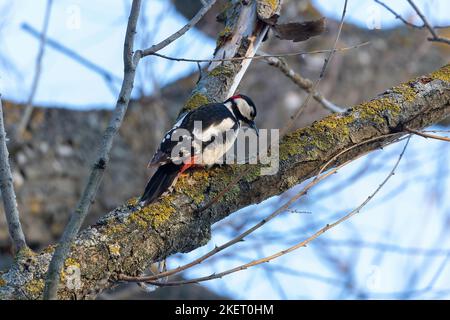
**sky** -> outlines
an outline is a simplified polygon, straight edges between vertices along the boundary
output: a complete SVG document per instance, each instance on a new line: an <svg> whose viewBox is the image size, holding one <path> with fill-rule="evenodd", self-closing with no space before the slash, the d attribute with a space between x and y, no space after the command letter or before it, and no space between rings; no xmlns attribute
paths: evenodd
<svg viewBox="0 0 450 320"><path fill-rule="evenodd" d="M317 254L321 244L330 244L342 257L349 257L354 251L337 244L352 240L363 241L367 244L375 242L411 248L437 248L450 251L450 239L441 236L443 208L450 208L450 199L437 193L436 198L429 197L429 189L439 176L441 192L448 193L450 182L447 165L450 152L445 143L414 137L411 142L397 173L371 204L349 222L332 230L310 246L267 265L226 277L226 281L218 280L207 283L208 287L233 297L258 299L279 298L312 298L321 299L339 296L343 279L332 279L335 275ZM221 259L211 267L200 267L190 272L189 276L203 275L233 267L245 261L275 252L304 238L316 230L298 230L313 222L319 227L358 205L379 185L391 168L402 148L400 143L360 160L341 170L330 183L321 184L310 193L309 197L320 196L320 204L305 200L297 208L311 212L304 214L287 213L269 225L271 232L258 232L246 242L239 244L240 259ZM97 65L107 70L119 80L114 85L119 85L122 74L122 51L129 1L113 0L55 0L52 12L48 36ZM1 58L7 58L11 65L0 62L0 93L7 99L22 102L28 99L39 42L22 28L25 23L40 31L42 26L46 0L0 0L2 19L0 23L0 36ZM43 71L35 102L39 105L81 109L94 108L112 108L118 94L108 86L102 77L52 48L47 48L43 62ZM376 298L395 297L395 291L405 287L406 275L417 272L416 267L427 261L430 277L416 284L415 288L423 288L437 280L432 277L436 274L441 278L439 283L449 283L450 268L439 272L448 255L438 255L432 259L393 252L394 257L380 261L378 252L367 245L354 260L356 282ZM148 30L155 30L155 23L159 26L154 38L140 41L139 46L148 46L164 38L184 25L187 21L164 1L150 1L146 7L144 15L149 22ZM389 13L370 1L349 0L347 21L369 28L389 28L401 23ZM177 42L164 49L162 53L189 58L209 58L214 49L214 40L205 37L195 30L191 30ZM146 60L144 69L151 69L162 86L196 69L195 65L184 63L173 64L153 57ZM450 0L416 0L418 4L435 24L449 24ZM242 222L251 217L261 218L270 213L280 201L275 197L257 206L252 206L232 215L224 224L230 221ZM195 257L228 239L222 232L213 232L213 239L208 245L186 255L179 255L169 260L169 265L176 266ZM380 170L372 171L348 186L329 195L332 185L343 183L369 162L378 164ZM325 16L339 19L344 0L314 0ZM250 248L254 240L265 241L264 237L271 234L292 234L281 243L269 239L259 252ZM386 0L397 12L415 21L411 10L404 0ZM268 281L266 270L285 268L275 274L279 289ZM153 92L152 82L146 82L141 90L146 94ZM433 297L433 291L413 297L426 298ZM410 167L421 167L412 173ZM298 276L299 271L310 277ZM214 229L222 227L220 222Z"/></svg>
<svg viewBox="0 0 450 320"><path fill-rule="evenodd" d="M123 75L123 64L122 59L124 32L126 28L127 2L116 0L77 1L65 0L56 0L53 6L49 28L48 37L73 50L83 57L103 68L119 79L115 84L117 88ZM33 72L39 44L38 40L25 31L22 26L25 23L38 30L42 29L46 0L22 0L18 1L0 0L0 10L6 13L6 18L0 31L0 44L3 56L8 58L14 67L11 71L0 65L0 90L6 99L22 102L27 100L31 85ZM52 48L48 48L43 59L42 74L35 100L38 105L61 106L77 108L89 108L93 106L111 108L117 99L117 90L112 92L102 77ZM150 1L143 15L151 22L163 12L168 12L158 22L159 26L155 42L163 39L183 26L187 21L163 1ZM214 42L195 30L165 49L161 53L172 54L179 53L180 48L192 48L182 54L187 57L207 58L214 48ZM197 67L191 64L174 64L159 60L155 62L151 57L143 63L151 63L155 73L161 78L161 85L188 73ZM151 88L147 87L145 93L150 94ZM102 13L107 8L108 14ZM153 30L151 23L148 30Z"/></svg>
<svg viewBox="0 0 450 320"><path fill-rule="evenodd" d="M86 59L107 70L119 80L114 83L115 90L111 90L102 77L52 48L47 48L43 62L42 74L35 100L36 104L84 109L93 107L112 108L117 98L118 87L123 74L122 51L129 1L115 0L58 0L54 2L49 29L48 37L73 50ZM3 21L0 25L0 92L5 98L24 103L29 95L38 49L38 40L23 29L24 22L37 30L41 30L45 11L46 0L0 0L0 9ZM138 43L137 47L148 46L176 31L187 22L167 1L156 0L147 2L143 16L150 22L145 30L155 30L155 24L159 25L151 43ZM347 21L366 27L388 28L400 23L393 15L371 1L349 1ZM209 58L214 50L214 41L193 29L177 42L164 49L161 53L179 55L188 58ZM195 64L183 63L174 64L151 56L144 61L141 70L152 70L160 85L173 81L197 68ZM430 21L437 24L445 24L450 8L450 2L445 0L419 0L415 2L427 13L432 13ZM325 16L338 19L341 14L344 0L314 0L315 3ZM385 1L404 16L414 20L414 16L406 1L399 0L393 1ZM146 94L151 94L153 87L152 81L141 81L137 83L144 83L142 91ZM9 62L9 68L2 62L6 58ZM137 89L134 93L135 97L141 92ZM146 79L152 76L145 74ZM103 13L106 8L108 13Z"/></svg>

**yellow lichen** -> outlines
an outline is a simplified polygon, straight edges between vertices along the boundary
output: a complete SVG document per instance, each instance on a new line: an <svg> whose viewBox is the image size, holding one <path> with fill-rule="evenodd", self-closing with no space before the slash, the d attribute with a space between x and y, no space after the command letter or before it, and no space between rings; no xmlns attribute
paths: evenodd
<svg viewBox="0 0 450 320"><path fill-rule="evenodd" d="M37 254L29 248L30 247L24 246L16 255L15 260L18 261L24 261L35 258Z"/></svg>
<svg viewBox="0 0 450 320"><path fill-rule="evenodd" d="M224 65L219 65L209 72L209 76L215 77L219 76L223 76L228 77L232 75L233 74L233 70L228 66Z"/></svg>
<svg viewBox="0 0 450 320"><path fill-rule="evenodd" d="M69 270L69 268L73 268L74 267L80 269L81 267L80 263L75 260L76 259L71 258L67 258L64 263L64 267L60 274L60 278L63 283L66 279L66 270Z"/></svg>
<svg viewBox="0 0 450 320"><path fill-rule="evenodd" d="M405 84L405 83L398 86L392 88L392 91L396 93L401 94L405 100L405 101L410 102L414 101L416 97L416 92L409 84Z"/></svg>
<svg viewBox="0 0 450 320"><path fill-rule="evenodd" d="M303 150L305 150L307 144L309 139L305 134L305 130L299 130L287 135L283 138L282 142L279 147L279 154L281 160L287 160L291 156L297 155L299 153Z"/></svg>
<svg viewBox="0 0 450 320"><path fill-rule="evenodd" d="M34 279L30 281L25 285L25 290L26 292L34 297L40 296L42 293L44 289L44 280L42 279Z"/></svg>
<svg viewBox="0 0 450 320"><path fill-rule="evenodd" d="M279 0L264 0L264 3L270 6L270 7L272 11L276 11L278 7L279 3Z"/></svg>
<svg viewBox="0 0 450 320"><path fill-rule="evenodd" d="M110 223L107 228L106 233L108 236L122 232L125 228L125 227L123 224L119 223Z"/></svg>
<svg viewBox="0 0 450 320"><path fill-rule="evenodd" d="M216 43L216 47L218 48L222 46L227 39L232 35L232 29L228 26L227 26L220 32L219 32Z"/></svg>
<svg viewBox="0 0 450 320"><path fill-rule="evenodd" d="M338 142L343 142L347 139L350 139L350 124L358 120L368 121L374 124L384 124L386 121L385 114L389 113L390 118L395 119L401 111L401 107L389 98L381 98L373 101L363 103L353 109L353 111L344 115L332 115L314 123L311 127L298 130L286 136L280 146L280 160L286 160L291 156L301 153L307 157L313 159L317 157L317 152L325 152L331 148Z"/></svg>
<svg viewBox="0 0 450 320"><path fill-rule="evenodd" d="M317 157L317 151L325 151L332 147L337 140L342 141L349 138L350 129L349 128L349 124L355 120L352 114L347 115L332 115L325 118L320 121L316 122L310 127L298 130L288 135L284 138L279 151L281 161L293 156L301 153L311 158Z"/></svg>
<svg viewBox="0 0 450 320"><path fill-rule="evenodd" d="M5 279L4 281L4 279L0 277L0 287L5 286L6 286L7 283Z"/></svg>
<svg viewBox="0 0 450 320"><path fill-rule="evenodd" d="M399 105L387 98L380 98L382 99L373 100L369 102L362 103L354 112L358 112L359 118L366 120L369 120L375 123L383 123L385 120L382 113L386 111L390 112L392 117L396 117L402 111Z"/></svg>
<svg viewBox="0 0 450 320"><path fill-rule="evenodd" d="M111 255L116 256L120 256L120 249L121 249L120 245L116 244L111 244L107 247L109 248L109 253L110 251Z"/></svg>
<svg viewBox="0 0 450 320"><path fill-rule="evenodd" d="M180 193L184 194L191 198L196 205L200 204L204 199L204 193L206 189L209 178L209 173L205 170L197 170L192 173L192 175L182 175L178 180L175 186L175 190ZM195 183L195 186L192 185Z"/></svg>
<svg viewBox="0 0 450 320"><path fill-rule="evenodd" d="M127 206L136 206L139 202L139 198L137 197L135 197L130 199L126 202Z"/></svg>
<svg viewBox="0 0 450 320"><path fill-rule="evenodd" d="M134 223L140 227L145 229L148 228L149 224L156 228L162 223L168 220L171 215L176 211L172 204L173 196L169 195L161 198L160 201L151 204L141 209L130 214L128 221Z"/></svg>
<svg viewBox="0 0 450 320"><path fill-rule="evenodd" d="M46 253L53 254L55 250L55 245L51 245L47 247L42 250L43 253Z"/></svg>
<svg viewBox="0 0 450 320"><path fill-rule="evenodd" d="M65 261L65 266L67 267L72 266L76 265L74 266L80 267L80 265L75 259L71 258L67 258Z"/></svg>
<svg viewBox="0 0 450 320"><path fill-rule="evenodd" d="M430 74L430 77L434 79L438 79L443 81L450 82L450 64L447 64L440 69Z"/></svg>
<svg viewBox="0 0 450 320"><path fill-rule="evenodd" d="M348 135L349 131L348 124L354 121L354 117L350 115L344 116L338 114L338 115L329 116L325 118L318 122L316 122L311 126L319 132L323 133L327 133L332 132L333 134L340 133L338 134Z"/></svg>
<svg viewBox="0 0 450 320"><path fill-rule="evenodd" d="M186 103L184 109L185 111L189 111L194 109L198 107L208 103L209 102L207 97L206 96L202 94L197 92L190 97Z"/></svg>

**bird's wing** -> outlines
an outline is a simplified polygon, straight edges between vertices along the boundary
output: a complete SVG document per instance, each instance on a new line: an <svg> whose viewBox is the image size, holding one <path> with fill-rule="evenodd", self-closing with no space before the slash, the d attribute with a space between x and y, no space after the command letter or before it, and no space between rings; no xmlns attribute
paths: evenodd
<svg viewBox="0 0 450 320"><path fill-rule="evenodd" d="M148 164L148 168L161 165L166 163L172 160L171 156L173 148L180 142L176 141L172 141L172 136L178 128L180 128L185 120L189 113L186 113L179 117L179 118L172 128L165 134L162 140L158 149Z"/></svg>
<svg viewBox="0 0 450 320"><path fill-rule="evenodd" d="M155 154L154 154L152 158L149 162L147 167L149 168L161 165L162 164L167 163L167 162L169 159L168 155L160 150L159 148Z"/></svg>
<svg viewBox="0 0 450 320"><path fill-rule="evenodd" d="M199 151L211 142L214 141L214 137L219 135L229 129L232 129L240 124L233 121L234 117L232 113L222 104L207 104L196 109L180 117L172 129L167 132L161 142L157 151L149 163L149 167L157 166L172 161L181 160L191 155L192 150L195 156ZM182 141L191 141L195 137L192 148L185 148L181 145ZM202 141L202 148L196 145L195 139ZM177 152L181 150L181 154L172 154L176 147ZM199 121L201 125L201 131L196 126Z"/></svg>

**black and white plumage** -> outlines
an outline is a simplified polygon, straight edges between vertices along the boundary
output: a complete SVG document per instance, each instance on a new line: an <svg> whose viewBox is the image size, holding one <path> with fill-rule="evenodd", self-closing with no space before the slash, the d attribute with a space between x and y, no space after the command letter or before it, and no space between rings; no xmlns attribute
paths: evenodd
<svg viewBox="0 0 450 320"><path fill-rule="evenodd" d="M254 120L257 114L255 105L249 97L240 94L230 98L223 103L214 103L204 105L181 116L172 128L165 135L157 151L150 162L149 167L158 166L157 170L148 183L140 200L142 206L148 205L157 199L174 185L179 175L194 165L211 166L218 162L232 146L242 125L252 128L258 133Z"/></svg>

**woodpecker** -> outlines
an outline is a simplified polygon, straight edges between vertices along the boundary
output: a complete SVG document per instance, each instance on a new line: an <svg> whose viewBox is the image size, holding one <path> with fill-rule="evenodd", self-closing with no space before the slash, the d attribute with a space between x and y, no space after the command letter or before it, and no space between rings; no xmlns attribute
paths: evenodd
<svg viewBox="0 0 450 320"><path fill-rule="evenodd" d="M258 135L258 130L254 121L257 113L255 105L251 99L243 94L238 94L221 103L215 103L207 104L182 115L172 128L164 136L158 149L149 163L148 167L157 167L157 170L148 182L140 201L140 206L145 206L153 202L162 195L171 190L180 174L193 166L205 166L209 167L217 163L233 145L237 137L240 128L244 126L253 129ZM199 131L198 124L202 125Z"/></svg>

